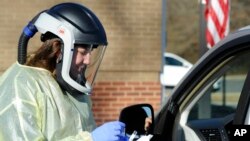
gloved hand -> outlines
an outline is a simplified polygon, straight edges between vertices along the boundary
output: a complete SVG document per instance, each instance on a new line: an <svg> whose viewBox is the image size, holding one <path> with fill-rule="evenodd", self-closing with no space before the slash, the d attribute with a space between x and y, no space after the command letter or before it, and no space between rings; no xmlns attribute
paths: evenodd
<svg viewBox="0 0 250 141"><path fill-rule="evenodd" d="M112 121L114 122L108 122L99 127L98 127L91 133L93 140L94 141L128 141L128 139L125 135L125 124L121 122L117 121Z"/></svg>

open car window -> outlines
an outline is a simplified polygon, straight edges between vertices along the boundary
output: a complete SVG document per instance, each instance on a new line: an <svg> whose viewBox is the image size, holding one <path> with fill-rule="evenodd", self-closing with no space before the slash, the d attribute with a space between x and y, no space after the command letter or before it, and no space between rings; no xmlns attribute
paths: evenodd
<svg viewBox="0 0 250 141"><path fill-rule="evenodd" d="M210 81L215 82L211 85L205 90L200 98L191 109L188 119L189 120L205 119L216 118L224 117L230 114L235 113L238 103L239 98L246 78L248 70L249 65L250 67L250 62L245 62L245 67L241 66L244 61L245 57L246 56L242 56L231 62L228 63L228 64L221 68L221 72L218 71L215 75L216 77L208 81ZM214 84L218 85L216 90L212 87Z"/></svg>
<svg viewBox="0 0 250 141"><path fill-rule="evenodd" d="M197 87L193 89L191 96L184 102L180 106L181 111L179 117L179 126L177 129L178 133L175 140L193 140L191 141L200 140L219 140L223 139L228 140L229 125L232 124L237 107L239 104L239 100L244 84L246 77L250 67L250 61L247 61L250 55L250 53L242 53L231 57L226 60L215 67L208 75L209 77L203 79ZM218 85L215 90L214 84Z"/></svg>

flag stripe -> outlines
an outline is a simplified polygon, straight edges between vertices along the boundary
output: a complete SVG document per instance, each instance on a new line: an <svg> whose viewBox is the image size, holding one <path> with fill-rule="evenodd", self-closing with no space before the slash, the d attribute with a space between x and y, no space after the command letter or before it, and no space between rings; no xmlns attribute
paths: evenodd
<svg viewBox="0 0 250 141"><path fill-rule="evenodd" d="M210 33L212 40L213 38L213 43L210 44L213 44L220 40L220 36L218 32L216 31L218 31L216 27L216 25L213 21L212 18L211 20L209 16L210 21L209 19L208 22L209 26L207 28L207 32L209 32L209 35Z"/></svg>
<svg viewBox="0 0 250 141"><path fill-rule="evenodd" d="M213 37L209 31L208 29L206 33L207 40L210 44L208 44L208 48L209 48L213 47L210 45L215 43L214 42L214 41Z"/></svg>
<svg viewBox="0 0 250 141"><path fill-rule="evenodd" d="M227 15L228 15L228 16L225 16L225 18L222 26L223 28L222 32L224 33L223 36L224 34L223 39L225 36L226 34L227 36L229 29L229 8L229 4L227 0L224 0L224 4L222 0L220 3L220 4L222 8L224 15Z"/></svg>
<svg viewBox="0 0 250 141"><path fill-rule="evenodd" d="M220 24L221 26L222 21L218 20L220 19L222 18L216 13L216 12L212 6L209 13L211 15L209 15L211 18L209 21L211 25L211 21L215 26L217 31L220 31L221 27ZM220 33L219 36L221 37Z"/></svg>

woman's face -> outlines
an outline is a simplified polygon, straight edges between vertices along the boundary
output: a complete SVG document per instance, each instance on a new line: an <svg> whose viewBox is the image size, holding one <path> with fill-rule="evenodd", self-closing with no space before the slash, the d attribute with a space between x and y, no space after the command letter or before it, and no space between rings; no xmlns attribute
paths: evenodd
<svg viewBox="0 0 250 141"><path fill-rule="evenodd" d="M91 52L91 48L87 47L83 45L77 45L74 49L73 57L71 67L70 73L71 77L80 83L83 81L86 81L85 78L84 74L87 67L90 63Z"/></svg>

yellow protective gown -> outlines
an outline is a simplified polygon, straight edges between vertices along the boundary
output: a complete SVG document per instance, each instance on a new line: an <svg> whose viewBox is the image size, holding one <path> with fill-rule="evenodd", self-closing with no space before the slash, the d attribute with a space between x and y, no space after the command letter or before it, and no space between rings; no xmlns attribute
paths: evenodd
<svg viewBox="0 0 250 141"><path fill-rule="evenodd" d="M89 97L85 95L82 95L78 97L74 97L62 91L55 79L52 76L50 72L44 69L26 66L15 63L0 77L0 141L56 141L60 140L75 141L90 141L92 140L90 132L96 127L91 110L91 102Z"/></svg>

